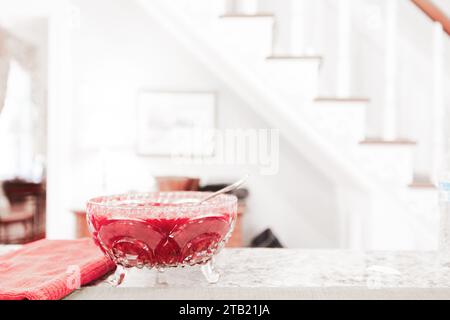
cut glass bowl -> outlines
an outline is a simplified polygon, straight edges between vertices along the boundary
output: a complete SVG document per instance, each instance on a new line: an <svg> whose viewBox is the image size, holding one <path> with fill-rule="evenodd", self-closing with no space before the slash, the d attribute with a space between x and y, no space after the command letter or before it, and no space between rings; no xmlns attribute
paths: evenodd
<svg viewBox="0 0 450 320"><path fill-rule="evenodd" d="M215 282L219 279L212 262L212 257L219 252L231 235L237 216L237 199L234 195L223 194L201 204L194 203L210 194L206 192L153 192L151 193L134 193L100 197L92 199L87 203L87 218L89 229L95 242L107 256L111 258L117 265L115 277L112 282L119 285L125 277L125 268L155 268L161 272L166 268L184 266L202 265L202 270L208 281Z"/></svg>

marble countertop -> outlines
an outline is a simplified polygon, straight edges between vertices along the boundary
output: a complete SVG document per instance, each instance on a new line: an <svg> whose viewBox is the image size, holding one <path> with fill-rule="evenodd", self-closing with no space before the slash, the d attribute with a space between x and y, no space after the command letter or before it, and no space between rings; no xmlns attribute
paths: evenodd
<svg viewBox="0 0 450 320"><path fill-rule="evenodd" d="M179 298L184 299L205 298L247 298L421 298L450 298L450 268L442 264L438 254L434 252L361 252L341 250L268 249L225 249L217 256L216 264L222 275L218 283L212 285L206 281L198 267L192 267L166 270L164 276L167 281L165 285L156 283L156 270L134 269L129 270L124 283L119 287L112 287L102 279L73 293L68 299L113 298Z"/></svg>
<svg viewBox="0 0 450 320"><path fill-rule="evenodd" d="M369 253L335 250L305 250L283 249L225 249L217 256L216 264L221 273L221 279L217 284L211 285L203 277L198 267L170 269L165 272L165 277L170 285L180 287L318 287L331 287L352 286L378 288L376 287L406 287L429 288L441 287L450 288L450 269L441 265L437 254L429 252L373 252ZM156 271L144 269L131 269L123 286L144 287L154 285Z"/></svg>

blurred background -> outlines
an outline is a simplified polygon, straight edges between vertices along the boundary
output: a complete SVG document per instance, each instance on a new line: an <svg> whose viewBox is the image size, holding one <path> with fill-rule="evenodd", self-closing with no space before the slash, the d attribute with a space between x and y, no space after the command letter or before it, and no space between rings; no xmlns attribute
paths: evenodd
<svg viewBox="0 0 450 320"><path fill-rule="evenodd" d="M250 172L249 184L237 191L240 202L238 223L230 246L277 246L311 248L391 249L436 249L439 224L437 183L446 167L450 138L448 130L450 102L450 0L173 0L0 0L0 216L0 243L23 243L41 238L73 238L87 235L84 207L87 200L98 195L134 191L179 190L215 190ZM220 154L229 153L236 145L224 146L214 137L211 152L201 152L172 137L181 128L185 134L201 129L236 133L257 154L256 158L217 160ZM185 162L174 158L173 149L192 155ZM270 140L270 149L262 150L262 140Z"/></svg>

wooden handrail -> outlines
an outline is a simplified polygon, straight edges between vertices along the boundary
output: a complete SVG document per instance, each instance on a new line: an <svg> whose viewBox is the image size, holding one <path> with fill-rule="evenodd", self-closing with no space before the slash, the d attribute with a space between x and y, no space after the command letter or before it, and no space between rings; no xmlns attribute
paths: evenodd
<svg viewBox="0 0 450 320"><path fill-rule="evenodd" d="M442 25L445 32L449 35L450 35L450 18L446 16L446 14L434 4L429 0L410 0L418 7L430 18L434 21L440 22Z"/></svg>

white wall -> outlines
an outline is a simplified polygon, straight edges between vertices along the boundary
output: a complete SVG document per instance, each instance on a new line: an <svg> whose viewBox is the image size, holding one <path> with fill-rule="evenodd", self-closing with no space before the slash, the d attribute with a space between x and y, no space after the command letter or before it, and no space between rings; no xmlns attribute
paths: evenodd
<svg viewBox="0 0 450 320"><path fill-rule="evenodd" d="M267 128L266 124L247 108L245 104L209 73L140 9L134 2L122 0L98 0L94 1L78 0L73 2L79 9L79 26L71 30L73 67L73 114L71 118L70 159L68 170L72 175L63 181L71 192L71 203L66 205L63 212L49 212L49 219L64 217L66 223L60 223L65 229L53 234L59 236L71 236L73 226L69 210L83 205L87 199L102 192L102 166L107 168L105 175L109 192L121 192L133 189L149 189L153 187L152 176L169 174L200 175L204 182L217 182L224 178L231 181L243 173L246 168L235 166L182 166L171 163L169 158L139 157L135 154L136 91L142 88L158 89L215 91L218 96L217 116L219 128ZM248 185L251 194L245 219L246 240L267 226L272 227L283 243L290 247L336 247L338 242L337 217L334 186L290 147L285 141L280 140L280 170L276 176L261 176L255 169ZM108 160L102 160L100 150L103 146ZM58 188L65 193L65 185Z"/></svg>

